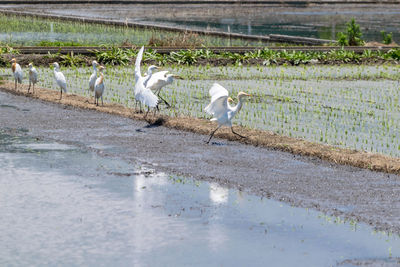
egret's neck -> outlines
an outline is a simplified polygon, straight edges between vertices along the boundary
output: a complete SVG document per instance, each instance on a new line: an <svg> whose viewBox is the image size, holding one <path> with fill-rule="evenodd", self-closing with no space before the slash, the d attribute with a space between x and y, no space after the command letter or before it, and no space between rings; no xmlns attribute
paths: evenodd
<svg viewBox="0 0 400 267"><path fill-rule="evenodd" d="M96 74L97 74L97 70L96 65L93 65L93 69Z"/></svg>
<svg viewBox="0 0 400 267"><path fill-rule="evenodd" d="M242 107L243 103L242 99L240 98L239 97L238 103L234 108L233 106L233 111L236 113L240 111Z"/></svg>
<svg viewBox="0 0 400 267"><path fill-rule="evenodd" d="M144 87L148 86L147 85L147 83L150 79L152 75L152 71L150 70L149 69L148 74L145 78L144 82L143 83Z"/></svg>
<svg viewBox="0 0 400 267"><path fill-rule="evenodd" d="M101 71L100 74L100 79L99 84L102 84L104 79L103 73Z"/></svg>

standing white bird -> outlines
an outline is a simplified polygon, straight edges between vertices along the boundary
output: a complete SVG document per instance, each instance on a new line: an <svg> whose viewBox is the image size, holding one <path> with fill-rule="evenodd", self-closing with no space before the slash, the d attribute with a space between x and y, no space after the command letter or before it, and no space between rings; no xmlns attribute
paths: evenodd
<svg viewBox="0 0 400 267"><path fill-rule="evenodd" d="M242 107L244 101L244 97L252 95L243 92L239 92L237 96L238 98L238 104L235 106L230 106L229 101L233 101L229 96L228 92L225 88L218 84L214 83L209 91L211 98L210 104L205 107L204 111L214 117L210 121L218 121L218 127L211 133L207 143L209 143L211 139L217 130L223 125L231 127L232 133L243 138L245 137L237 133L233 129L232 122L232 118L239 112Z"/></svg>
<svg viewBox="0 0 400 267"><path fill-rule="evenodd" d="M158 97L146 86L152 75L152 70L158 68L155 66L149 68L148 74L145 78L141 74L140 66L143 55L144 47L143 45L137 56L135 64L135 84L134 91L135 99L141 103L149 107L149 108L153 108L157 106L158 101Z"/></svg>
<svg viewBox="0 0 400 267"><path fill-rule="evenodd" d="M102 96L105 88L104 83L104 79L103 70L106 68L102 66L99 67L100 75L97 79L96 79L94 88L95 96L95 103L98 107L99 98L101 98L102 102L102 106L103 104L103 98Z"/></svg>
<svg viewBox="0 0 400 267"><path fill-rule="evenodd" d="M21 84L22 82L23 77L23 73L20 65L17 63L15 58L12 58L11 63L12 63L11 68L14 76L15 84L15 90L17 90L17 82Z"/></svg>
<svg viewBox="0 0 400 267"><path fill-rule="evenodd" d="M33 63L29 63L28 68L29 66L29 81L28 94L32 83L33 87L33 95L34 93L34 87L35 85L38 81L38 73L36 69L33 65Z"/></svg>
<svg viewBox="0 0 400 267"><path fill-rule="evenodd" d="M97 68L96 68L98 64L97 61L94 60L93 62L92 60L93 72L90 77L89 80L89 89L90 91L94 91L95 87L95 85L97 77Z"/></svg>
<svg viewBox="0 0 400 267"><path fill-rule="evenodd" d="M54 67L54 77L57 83L60 88L60 101L62 98L62 94L63 90L66 94L67 91L66 86L67 86L65 77L61 71L58 69L60 68L58 63L57 62L53 62L55 63L52 63Z"/></svg>
<svg viewBox="0 0 400 267"><path fill-rule="evenodd" d="M153 74L152 75L150 79L147 83L147 87L151 90L170 108L170 104L164 99L160 96L161 89L165 86L169 85L170 84L174 81L174 78L180 78L176 75L168 73L168 71L160 71Z"/></svg>

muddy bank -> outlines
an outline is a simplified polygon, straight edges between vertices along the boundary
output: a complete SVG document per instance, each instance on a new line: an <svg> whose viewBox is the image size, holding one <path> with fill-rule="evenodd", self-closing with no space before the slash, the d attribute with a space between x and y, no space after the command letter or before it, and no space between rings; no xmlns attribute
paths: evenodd
<svg viewBox="0 0 400 267"><path fill-rule="evenodd" d="M330 163L319 158L324 158L344 163L356 158L373 168L391 172L398 172L398 160L382 156L339 149L275 135L271 133L237 127L237 131L250 137L244 140L239 140L226 129L218 133L217 137L211 145L206 145L207 135L215 126L208 121L190 118L158 118L150 117L151 124L143 120L143 115L117 105L107 105L103 107L96 107L80 96L69 95L60 102L56 101L59 92L39 89L34 96L25 97L26 86L23 92L14 93L10 83L1 86L0 101L0 124L2 129L38 137L51 138L58 141L77 144L96 151L102 155L108 155L149 165L157 170L166 171L215 182L259 195L287 202L297 206L312 208L337 216L339 215L368 223L380 229L400 232L400 176ZM276 150L287 150L295 154ZM305 158L299 154L310 156Z"/></svg>

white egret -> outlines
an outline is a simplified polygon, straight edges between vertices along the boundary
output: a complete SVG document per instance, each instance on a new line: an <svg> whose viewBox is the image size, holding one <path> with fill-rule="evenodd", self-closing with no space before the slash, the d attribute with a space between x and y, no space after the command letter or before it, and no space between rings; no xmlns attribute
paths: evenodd
<svg viewBox="0 0 400 267"><path fill-rule="evenodd" d="M167 72L170 72L168 71L160 71L153 74L152 75L150 79L147 83L147 87L151 90L170 108L170 104L164 99L160 96L161 89L165 86L166 86L170 84L174 81L174 78L179 78L178 76Z"/></svg>
<svg viewBox="0 0 400 267"><path fill-rule="evenodd" d="M89 89L90 91L94 91L95 87L95 85L97 77L97 68L96 68L98 64L97 61L94 60L93 62L92 60L93 72L90 77L89 80Z"/></svg>
<svg viewBox="0 0 400 267"><path fill-rule="evenodd" d="M17 90L17 82L21 84L22 82L23 77L23 73L20 65L17 63L15 58L12 58L11 63L12 63L11 67L13 74L15 82L15 90Z"/></svg>
<svg viewBox="0 0 400 267"><path fill-rule="evenodd" d="M238 104L235 106L230 106L229 102L233 100L229 96L228 91L223 87L217 83L214 83L209 91L211 98L210 104L205 107L204 111L214 117L210 121L218 121L218 127L211 133L207 143L209 143L211 139L217 130L223 125L231 127L232 133L243 138L245 137L237 133L233 129L232 122L232 118L239 112L242 107L244 101L244 97L252 95L243 92L239 92L237 96L238 98Z"/></svg>
<svg viewBox="0 0 400 267"><path fill-rule="evenodd" d="M66 87L67 86L65 77L61 71L58 69L60 68L58 63L57 62L53 62L55 63L52 63L54 67L54 77L57 83L60 88L60 101L62 98L62 93L64 90L65 94L67 90Z"/></svg>
<svg viewBox="0 0 400 267"><path fill-rule="evenodd" d="M35 85L38 81L38 73L36 69L33 65L33 63L29 63L28 68L29 66L29 81L28 94L32 83L33 89L33 95L34 93L34 87Z"/></svg>
<svg viewBox="0 0 400 267"><path fill-rule="evenodd" d="M144 47L143 45L137 56L135 64L135 84L134 91L135 99L141 103L149 107L149 109L152 108L156 107L158 102L158 98L150 89L146 87L147 83L150 79L152 75L152 70L158 68L155 66L149 68L148 74L145 78L141 74L140 66L143 55Z"/></svg>
<svg viewBox="0 0 400 267"><path fill-rule="evenodd" d="M103 104L103 97L102 97L104 90L105 86L104 85L104 79L103 70L106 68L102 66L100 66L99 69L100 75L96 80L94 88L95 96L95 103L98 107L99 98L101 98L102 102L102 106Z"/></svg>

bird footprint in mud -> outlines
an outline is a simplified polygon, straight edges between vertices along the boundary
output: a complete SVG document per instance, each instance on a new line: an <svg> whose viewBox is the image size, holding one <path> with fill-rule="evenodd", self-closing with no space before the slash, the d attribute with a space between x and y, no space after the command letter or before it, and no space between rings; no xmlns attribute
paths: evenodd
<svg viewBox="0 0 400 267"><path fill-rule="evenodd" d="M213 141L212 143L211 141L211 145L222 146L226 146L227 144L221 142L217 142ZM204 142L207 144L208 144L208 142Z"/></svg>

